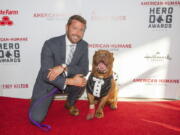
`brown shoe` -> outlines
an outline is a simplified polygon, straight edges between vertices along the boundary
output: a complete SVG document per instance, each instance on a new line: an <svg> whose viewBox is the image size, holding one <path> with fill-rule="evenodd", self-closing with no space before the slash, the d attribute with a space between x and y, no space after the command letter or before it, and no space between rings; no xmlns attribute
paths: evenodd
<svg viewBox="0 0 180 135"><path fill-rule="evenodd" d="M74 116L78 116L79 115L79 111L77 107L73 105L74 106L70 106L68 103L64 103L66 104L64 105L66 109L68 109L70 114Z"/></svg>

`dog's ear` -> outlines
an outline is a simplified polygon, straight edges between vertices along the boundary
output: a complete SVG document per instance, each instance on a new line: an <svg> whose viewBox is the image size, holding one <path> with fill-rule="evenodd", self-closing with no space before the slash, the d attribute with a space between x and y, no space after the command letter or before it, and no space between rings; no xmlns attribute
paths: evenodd
<svg viewBox="0 0 180 135"><path fill-rule="evenodd" d="M94 55L93 56L94 58L96 54L97 56L98 51L95 51Z"/></svg>
<svg viewBox="0 0 180 135"><path fill-rule="evenodd" d="M95 53L96 54L102 51L100 50L96 50Z"/></svg>
<svg viewBox="0 0 180 135"><path fill-rule="evenodd" d="M95 58L98 52L99 51L95 51L94 55L93 56L93 65L95 62Z"/></svg>
<svg viewBox="0 0 180 135"><path fill-rule="evenodd" d="M114 56L113 55L115 54L111 53L112 59L114 62Z"/></svg>
<svg viewBox="0 0 180 135"><path fill-rule="evenodd" d="M99 52L97 51L95 51L94 56Z"/></svg>

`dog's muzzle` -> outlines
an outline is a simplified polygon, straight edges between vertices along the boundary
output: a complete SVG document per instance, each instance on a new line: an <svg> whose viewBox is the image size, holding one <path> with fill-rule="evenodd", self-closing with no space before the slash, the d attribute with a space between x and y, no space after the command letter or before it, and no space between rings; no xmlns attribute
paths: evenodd
<svg viewBox="0 0 180 135"><path fill-rule="evenodd" d="M100 73L106 73L107 71L107 65L103 62L99 62L99 64L97 66L97 71Z"/></svg>

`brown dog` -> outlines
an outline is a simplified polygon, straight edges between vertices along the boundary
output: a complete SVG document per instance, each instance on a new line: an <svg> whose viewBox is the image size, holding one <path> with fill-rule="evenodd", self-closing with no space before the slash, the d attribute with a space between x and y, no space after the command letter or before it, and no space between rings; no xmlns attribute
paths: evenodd
<svg viewBox="0 0 180 135"><path fill-rule="evenodd" d="M110 108L113 109L117 109L117 98L118 88L116 83L113 77L113 72L112 67L113 69L113 63L114 59L113 54L106 50L98 50L100 51L96 51L93 57L92 70L92 72L89 77L88 80L86 90L87 88L87 95L89 102L90 106L89 107L89 111L87 117L88 120L94 118L94 116L98 118L100 118L104 117L103 109L106 104L110 105ZM95 109L95 103L97 102L99 103L96 112Z"/></svg>

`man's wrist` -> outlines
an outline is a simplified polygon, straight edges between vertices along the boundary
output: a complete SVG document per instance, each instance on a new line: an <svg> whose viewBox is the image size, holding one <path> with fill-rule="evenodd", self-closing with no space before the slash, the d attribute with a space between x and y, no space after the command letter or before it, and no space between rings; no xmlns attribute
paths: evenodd
<svg viewBox="0 0 180 135"><path fill-rule="evenodd" d="M67 72L67 65L66 64L62 64L61 67L63 67L65 73L66 70ZM66 72L66 74L67 74L67 73Z"/></svg>
<svg viewBox="0 0 180 135"><path fill-rule="evenodd" d="M72 79L68 78L66 78L65 83L65 85L71 85Z"/></svg>
<svg viewBox="0 0 180 135"><path fill-rule="evenodd" d="M66 64L63 64L61 65L64 69L68 66Z"/></svg>

